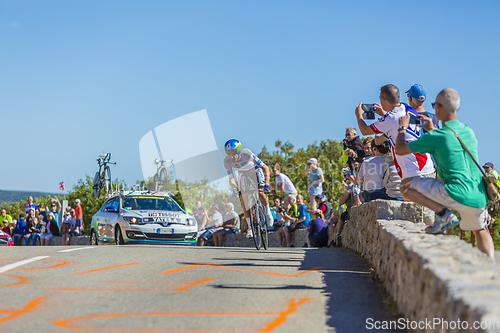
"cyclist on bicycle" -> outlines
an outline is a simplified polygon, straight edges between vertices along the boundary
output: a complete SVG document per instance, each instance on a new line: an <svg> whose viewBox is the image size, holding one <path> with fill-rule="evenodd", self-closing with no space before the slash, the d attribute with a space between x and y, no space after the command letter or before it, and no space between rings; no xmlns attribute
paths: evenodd
<svg viewBox="0 0 500 333"><path fill-rule="evenodd" d="M241 186L241 178L243 174L248 175L251 179L255 179L255 174L257 177L259 196L260 200L263 206L267 221L267 226L270 227L273 225L273 218L269 206L268 198L266 194L270 193L269 183L270 177L270 171L267 165L260 160L253 152L246 148L242 148L240 141L236 139L230 139L225 144L225 151L227 155L224 160L224 165L228 173L230 186L233 190L233 196L238 197L239 193L238 190L242 192L243 199L242 202L243 209L247 224L249 226L249 211L245 208L246 197L244 192L245 188ZM233 173L233 168L238 169L238 187L237 185ZM252 237L251 228L248 229L247 237Z"/></svg>

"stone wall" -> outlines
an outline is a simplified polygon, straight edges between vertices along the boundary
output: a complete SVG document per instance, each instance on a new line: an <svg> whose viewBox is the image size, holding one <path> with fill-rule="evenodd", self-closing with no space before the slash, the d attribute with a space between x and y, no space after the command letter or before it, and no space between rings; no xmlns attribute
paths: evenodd
<svg viewBox="0 0 500 333"><path fill-rule="evenodd" d="M421 207L412 203L378 200L353 208L350 221L345 225L342 234L342 246L353 249L366 259L374 268L388 292L397 303L400 311L408 320L417 321L433 320L437 318L450 322L465 321L462 325L468 325L469 329L442 329L447 327L442 325L430 326L418 332L500 332L500 267L476 248L454 236L440 235L431 235L424 232L425 224L421 223ZM488 329L474 329L473 325L476 321L490 324Z"/></svg>
<svg viewBox="0 0 500 333"><path fill-rule="evenodd" d="M84 236L75 237L71 237L70 240L70 244L68 245L90 245L90 236L86 235L82 235ZM51 237L49 241L49 245L59 246L62 245L62 237L58 236L59 237Z"/></svg>

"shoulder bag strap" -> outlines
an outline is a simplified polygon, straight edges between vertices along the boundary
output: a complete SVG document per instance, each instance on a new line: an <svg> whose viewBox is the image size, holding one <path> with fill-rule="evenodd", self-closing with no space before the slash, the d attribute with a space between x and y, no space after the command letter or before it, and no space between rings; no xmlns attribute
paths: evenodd
<svg viewBox="0 0 500 333"><path fill-rule="evenodd" d="M449 127L445 125L442 126L446 128L447 128L453 132L458 140L459 140L461 144L464 149L468 154L474 162L481 172L484 177L488 177L487 176L484 171L479 165L470 152L465 145L456 132Z"/></svg>

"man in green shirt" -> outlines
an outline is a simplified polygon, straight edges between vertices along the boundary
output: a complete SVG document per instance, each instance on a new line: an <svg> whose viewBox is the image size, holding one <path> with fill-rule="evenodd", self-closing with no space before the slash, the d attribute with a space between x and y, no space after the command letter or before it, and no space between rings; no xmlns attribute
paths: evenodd
<svg viewBox="0 0 500 333"><path fill-rule="evenodd" d="M478 248L493 259L494 253L493 241L486 227L490 218L486 208L487 204L487 199L480 170L465 151L453 131L457 133L474 158L478 161L477 142L473 130L457 120L457 112L460 107L460 97L454 89L446 88L439 93L434 104L437 119L442 122L444 128L436 129L433 125L431 119L421 115L420 120L425 122L424 129L429 131L419 139L407 144L405 140L405 133L410 121L410 116L405 116L399 119L400 128L396 143L396 154L403 155L414 153L430 153L436 162L438 175L441 181L431 178L407 178L401 184L401 192L409 199L421 205L431 208L439 217L431 228L427 230L435 234L440 233L458 224L458 219L450 209L458 211L461 217L460 225L461 229L473 231L478 241Z"/></svg>
<svg viewBox="0 0 500 333"><path fill-rule="evenodd" d="M6 220L8 221L8 224L12 222L12 217L9 215L7 213L5 209L1 209L0 216L0 227L2 228L6 226L6 225L4 225L3 221Z"/></svg>

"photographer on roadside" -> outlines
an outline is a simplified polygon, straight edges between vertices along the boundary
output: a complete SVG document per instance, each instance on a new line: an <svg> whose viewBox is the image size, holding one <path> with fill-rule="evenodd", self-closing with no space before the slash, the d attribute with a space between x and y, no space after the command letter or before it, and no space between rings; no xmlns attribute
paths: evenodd
<svg viewBox="0 0 500 333"><path fill-rule="evenodd" d="M424 104L426 100L426 90L424 86L419 84L415 84L410 87L409 91L404 92L407 94L409 104L419 115L423 115L427 117L432 115L432 123L435 128L439 128L439 121L436 116L429 113L424 109ZM428 131L424 128L422 128L424 133ZM423 125L425 124L420 124Z"/></svg>
<svg viewBox="0 0 500 333"><path fill-rule="evenodd" d="M400 102L400 98L399 89L391 83L380 88L380 104L373 103L375 112L382 118L368 126L365 122L363 116L364 113L361 102L355 110L355 113L360 131L363 135L384 134L388 139L390 143L391 155L399 175L402 179L418 177L423 178L434 178L434 164L430 154L413 153L402 156L395 153L396 140L398 135L399 123L400 118L408 115L415 119L419 119L419 114L411 107ZM405 133L405 139L407 143L418 140L423 134L420 127L412 122ZM427 208L423 208L423 220L428 225L434 224L434 212Z"/></svg>
<svg viewBox="0 0 500 333"><path fill-rule="evenodd" d="M428 132L417 140L407 141L406 137L409 130L410 118L409 114L398 119L399 127L395 150L398 156L405 156L417 153L431 153L436 162L439 179L418 177L404 179L401 184L401 190L403 194L413 201L421 205L431 208L438 218L432 227L426 228L426 232L438 234L459 224L461 229L471 231L476 235L478 249L494 260L494 244L491 236L487 228L490 218L487 209L488 200L478 162L478 142L472 129L458 120L457 115L460 105L460 97L457 91L451 88L446 88L441 91L436 98L434 105L437 117L443 124L442 129L435 129L431 121L426 124ZM460 214L461 220L451 211L453 209Z"/></svg>
<svg viewBox="0 0 500 333"><path fill-rule="evenodd" d="M59 228L59 221L60 217L59 216L61 212L61 204L58 198L52 198L46 203L45 208L45 209L48 213L51 212L54 214L54 219L58 226ZM49 209L49 202L50 204L50 212Z"/></svg>
<svg viewBox="0 0 500 333"><path fill-rule="evenodd" d="M343 141L343 146L344 154L348 157L347 164L350 170L354 171L355 169L354 163L356 158L358 158L358 154L363 150L363 158L364 156L364 150L363 143L359 137L355 128L354 127L350 127L346 129L345 137ZM359 164L359 159L358 162Z"/></svg>

